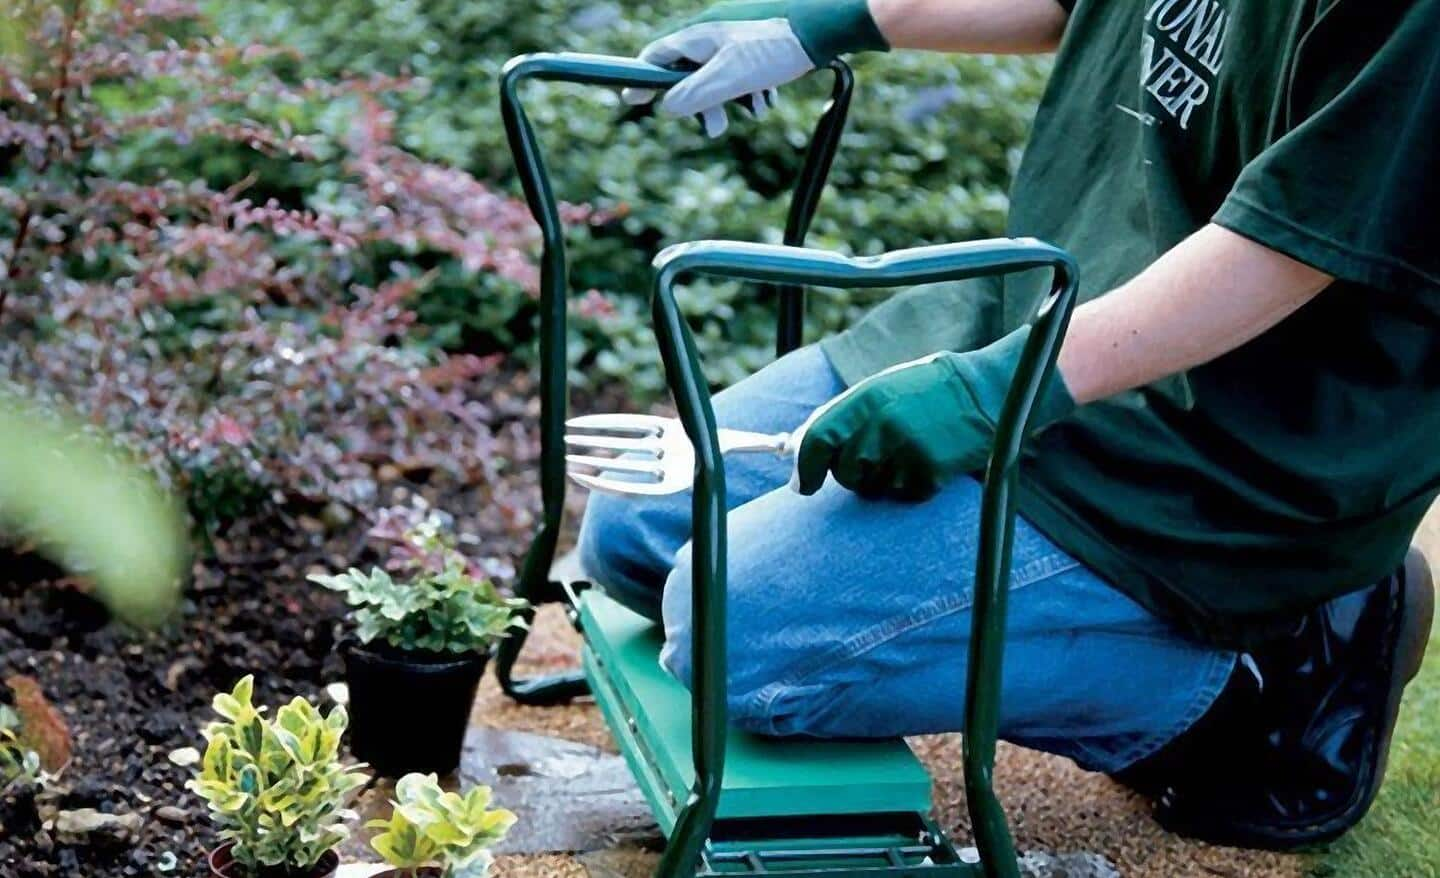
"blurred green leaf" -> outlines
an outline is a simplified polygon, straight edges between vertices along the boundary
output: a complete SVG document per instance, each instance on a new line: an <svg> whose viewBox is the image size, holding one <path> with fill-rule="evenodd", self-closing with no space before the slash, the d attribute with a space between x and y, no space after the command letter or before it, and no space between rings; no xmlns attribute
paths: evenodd
<svg viewBox="0 0 1440 878"><path fill-rule="evenodd" d="M188 565L186 536L177 507L149 475L79 423L10 396L0 395L0 517L8 530L35 541L46 554L72 571L93 578L98 595L117 616L133 624L156 624L174 608Z"/></svg>

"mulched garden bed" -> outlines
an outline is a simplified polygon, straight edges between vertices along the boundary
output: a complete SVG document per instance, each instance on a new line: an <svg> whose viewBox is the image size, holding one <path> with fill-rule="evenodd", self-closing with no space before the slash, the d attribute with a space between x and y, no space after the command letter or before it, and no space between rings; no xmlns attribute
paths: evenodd
<svg viewBox="0 0 1440 878"><path fill-rule="evenodd" d="M34 677L65 718L73 737L73 759L56 783L38 797L28 793L1 802L0 876L150 875L172 862L174 875L197 874L191 864L215 840L199 802L182 788L190 770L171 763L167 755L181 747L204 748L197 731L209 718L209 697L250 671L256 671L262 700L272 704L298 694L314 698L327 678L336 679L332 626L340 611L335 595L302 585L304 566L326 560L324 551L276 548L238 563L205 562L187 596L183 621L172 631L139 637L106 624L107 612L85 594L47 584L53 573L31 558L5 558L7 573L18 566L27 576L8 575L0 596L0 647L4 674L21 673ZM113 826L75 834L55 825L59 812L92 809L117 818Z"/></svg>
<svg viewBox="0 0 1440 878"><path fill-rule="evenodd" d="M0 796L0 878L52 878L199 874L198 859L215 840L200 801L182 788L192 771L172 763L168 756L180 747L204 748L198 729L211 719L209 700L248 672L257 674L257 702L274 705L298 694L327 704L322 687L341 678L334 629L343 609L340 596L304 581L308 571L375 564L384 560L367 533L366 515L350 510L290 505L256 521L237 523L215 539L213 554L198 562L178 620L166 630L142 634L112 626L104 608L36 555L0 549L0 678L20 673L36 679L67 722L73 737L73 759L58 780L37 796L29 793ZM420 503L455 515L458 532L478 540L461 547L505 566L516 564L528 543L537 509L533 378L513 368L496 376L486 401L494 413L495 454L510 462L489 484L456 484L430 471L409 471L393 462L376 465L380 506ZM106 816L82 815L104 825L91 831L63 832L84 808Z"/></svg>

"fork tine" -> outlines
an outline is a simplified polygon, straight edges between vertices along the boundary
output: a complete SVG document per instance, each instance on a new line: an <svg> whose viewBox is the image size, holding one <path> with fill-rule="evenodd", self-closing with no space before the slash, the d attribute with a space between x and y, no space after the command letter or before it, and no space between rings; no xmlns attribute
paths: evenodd
<svg viewBox="0 0 1440 878"><path fill-rule="evenodd" d="M660 416L625 413L611 413L609 414L594 414L578 416L567 420L566 427L574 429L595 430L611 432L620 431L647 434L657 434L663 432L668 420Z"/></svg>
<svg viewBox="0 0 1440 878"><path fill-rule="evenodd" d="M570 471L567 476L578 484L592 491L617 495L649 495L654 496L677 493L685 488L684 484L673 485L661 482L656 483L646 482L633 482L607 478Z"/></svg>
<svg viewBox="0 0 1440 878"><path fill-rule="evenodd" d="M652 437L607 435L598 434L566 434L564 438L567 447L578 449L589 449L628 452L645 452L657 457L661 447L656 443L651 441Z"/></svg>
<svg viewBox="0 0 1440 878"><path fill-rule="evenodd" d="M571 466L580 465L604 471L620 472L648 475L658 481L663 478L663 468L652 462L647 462L624 458L611 458L574 454L566 455L566 464Z"/></svg>

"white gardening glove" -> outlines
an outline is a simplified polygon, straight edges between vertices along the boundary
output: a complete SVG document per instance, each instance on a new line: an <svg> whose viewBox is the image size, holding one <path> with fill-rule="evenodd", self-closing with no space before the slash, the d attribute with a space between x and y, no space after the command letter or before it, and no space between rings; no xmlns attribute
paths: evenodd
<svg viewBox="0 0 1440 878"><path fill-rule="evenodd" d="M848 52L889 49L869 12L867 0L728 0L712 7L674 31L646 45L638 58L664 68L698 64L698 69L668 91L660 103L660 111L675 116L699 115L710 137L721 135L729 124L724 104L740 99L759 117L776 100L776 89ZM644 104L654 99L653 90L627 88L622 95L627 103Z"/></svg>
<svg viewBox="0 0 1440 878"><path fill-rule="evenodd" d="M701 116L707 136L718 137L729 126L725 103L742 97L757 117L761 117L776 98L775 89L816 69L786 18L775 18L752 21L712 21L692 25L646 45L638 59L666 68L688 61L702 66L667 92L658 104L661 111L672 116ZM653 91L627 88L621 95L628 104L645 104L654 99Z"/></svg>

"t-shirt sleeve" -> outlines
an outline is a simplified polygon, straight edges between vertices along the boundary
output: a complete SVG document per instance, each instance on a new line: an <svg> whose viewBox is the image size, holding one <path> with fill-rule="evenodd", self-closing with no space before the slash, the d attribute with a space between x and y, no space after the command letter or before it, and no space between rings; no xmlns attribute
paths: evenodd
<svg viewBox="0 0 1440 878"><path fill-rule="evenodd" d="M1218 224L1341 279L1400 293L1440 288L1440 37L1440 0L1385 0L1377 3L1337 0L1321 11L1296 45L1290 86L1276 111L1277 125L1284 133L1247 165L1213 219Z"/></svg>

